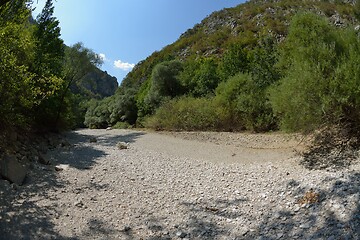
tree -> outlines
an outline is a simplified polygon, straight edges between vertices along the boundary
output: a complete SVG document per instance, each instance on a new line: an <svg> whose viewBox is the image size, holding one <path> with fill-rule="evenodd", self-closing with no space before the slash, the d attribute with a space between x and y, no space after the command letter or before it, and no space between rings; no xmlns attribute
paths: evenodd
<svg viewBox="0 0 360 240"><path fill-rule="evenodd" d="M244 73L248 72L249 66L248 52L242 44L232 44L228 49L224 55L222 61L221 70L221 74L222 80L226 80L230 77L237 75L236 74L241 72Z"/></svg>
<svg viewBox="0 0 360 240"><path fill-rule="evenodd" d="M182 93L182 88L179 80L178 79L179 74L182 69L182 64L178 61L175 60L163 62L155 66L152 72L151 79L151 86L149 91L147 95L144 100L146 104L150 106L149 108L153 110L159 106L165 99L172 98Z"/></svg>
<svg viewBox="0 0 360 240"><path fill-rule="evenodd" d="M34 34L36 39L36 45L37 43L34 65L34 69L40 76L45 75L50 75L61 76L63 64L64 52L65 47L63 41L60 37L61 35L60 31L59 22L53 15L54 11L52 0L47 0L45 5L42 11L38 16L36 20L36 29Z"/></svg>
<svg viewBox="0 0 360 240"><path fill-rule="evenodd" d="M214 59L208 58L200 60L199 67L195 73L195 75L193 79L193 82L194 88L192 92L194 96L206 96L210 94L213 94L220 81L217 70L218 66Z"/></svg>
<svg viewBox="0 0 360 240"><path fill-rule="evenodd" d="M61 117L62 115L65 116L69 114L69 110L71 112L70 104L66 104L67 102L66 98L71 99L71 94L70 89L73 84L77 84L87 73L93 71L95 67L100 66L102 62L101 58L90 49L84 47L82 43L77 43L70 47L65 48L65 57L62 74L64 81L58 94L56 99L57 103L55 126L55 128L58 128L60 123Z"/></svg>
<svg viewBox="0 0 360 240"><path fill-rule="evenodd" d="M29 122L28 111L33 107L35 94L31 86L34 74L29 71L29 67L33 59L33 50L35 46L34 40L32 37L32 30L28 23L28 19L30 15L30 11L26 6L24 1L16 1L11 4L0 5L0 10L0 95L0 122L2 126L9 125L22 125Z"/></svg>
<svg viewBox="0 0 360 240"><path fill-rule="evenodd" d="M270 97L274 110L281 119L283 129L295 131L311 131L323 125L337 124L341 121L343 126L348 124L354 126L359 124L360 99L358 94L360 90L360 71L358 67L360 60L360 42L354 30L347 30L337 29L324 19L316 15L307 13L298 15L292 21L289 34L281 51L280 62L284 70L284 76L270 92Z"/></svg>
<svg viewBox="0 0 360 240"><path fill-rule="evenodd" d="M111 113L109 123L114 124L120 121L123 122L127 122L130 124L135 124L135 123L137 119L137 113L138 109L137 108L135 96L136 96L137 92L135 89L131 88L126 88L123 92L119 92L113 96L112 101L110 105L110 111Z"/></svg>

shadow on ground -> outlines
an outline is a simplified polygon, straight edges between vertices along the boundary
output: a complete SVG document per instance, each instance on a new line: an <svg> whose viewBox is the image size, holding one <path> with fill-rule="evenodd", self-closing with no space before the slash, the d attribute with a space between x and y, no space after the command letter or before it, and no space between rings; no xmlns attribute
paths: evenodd
<svg viewBox="0 0 360 240"><path fill-rule="evenodd" d="M36 165L28 173L26 181L23 186L11 185L8 181L0 179L0 240L37 239L56 239L65 240L70 239L74 240L87 238L91 239L93 233L102 237L111 236L117 231L105 227L107 225L99 220L94 219L89 222L89 231L82 236L76 236L68 237L60 235L52 221L62 215L62 210L65 206L59 206L59 196L62 190L67 188L70 183L64 181L59 178L57 173L52 166ZM48 157L56 160L56 164L66 164L77 169L84 171L93 167L100 158L106 156L105 152L96 148L96 145L91 144L89 140L92 136L78 133L79 132L71 132L66 134L70 144L49 152ZM104 134L96 137L98 140L97 145L106 146L115 146L118 141L130 143L135 141L143 133L125 133L118 136ZM94 185L93 188L103 188L107 186L100 185Z"/></svg>
<svg viewBox="0 0 360 240"><path fill-rule="evenodd" d="M52 193L60 191L68 183L58 180L55 172L41 169L37 169L32 172L31 176L28 177L26 183L22 186L11 185L7 180L0 180L0 239L12 240L23 239L69 239L69 238L62 236L55 231L55 226L51 220L58 217L61 213L57 204L57 195ZM49 200L46 204L42 202L44 199ZM76 238L70 238L75 240Z"/></svg>
<svg viewBox="0 0 360 240"><path fill-rule="evenodd" d="M295 235L300 239L360 239L360 203L359 199L360 173L356 172L349 176L346 180L341 180L335 181L332 187L326 190L322 189L318 189L319 195L319 202L311 204L309 208L302 208L297 212L290 211L278 212L279 214L270 210L264 217L262 221L254 232L251 232L242 239L254 239L255 236L261 236L265 239L293 239ZM278 217L274 219L274 216L286 217L286 221L281 221ZM296 194L305 193L305 189L300 188ZM294 181L289 184L294 185L300 184ZM357 204L351 206L350 199ZM329 202L336 203L330 207ZM332 179L326 179L323 181L329 181Z"/></svg>
<svg viewBox="0 0 360 240"><path fill-rule="evenodd" d="M215 201L198 203L196 202L183 202L181 205L185 207L184 218L179 224L169 223L166 216L159 218L144 216L143 224L149 234L146 240L158 240L188 238L189 239L207 239L211 240L220 239L243 239L247 240L260 239L267 239L271 240L280 239L360 239L360 205L359 196L360 176L360 172L353 172L346 180L326 179L323 181L335 181L330 189L320 189L316 191L319 193L319 202L307 205L310 207L301 207L297 202L294 207L299 206L300 210L276 210L278 206L269 209L259 217L253 216L250 212L241 211L244 204L248 204L257 199L251 199L241 198L233 200L219 199ZM291 194L294 199L298 196L302 196L308 189L297 187L301 184L293 180L288 182L287 188L298 189ZM122 234L125 239L138 239L136 231L130 230ZM328 202L337 202L333 207L329 207ZM351 199L357 204L350 206L349 204ZM232 211L235 207L239 211ZM250 222L252 226L245 225ZM270 207L275 204L269 204Z"/></svg>
<svg viewBox="0 0 360 240"><path fill-rule="evenodd" d="M116 144L120 142L129 143L135 142L138 137L139 137L145 134L141 132L124 132L118 135L114 135L114 133L109 134L93 135L83 133L75 132L68 132L67 135L67 139L69 140L70 146L63 151L50 154L52 158L56 160L57 163L61 164L65 164L78 169L82 170L86 170L92 168L96 161L101 158L106 156L107 154L102 150L97 149L96 146L109 147L116 149ZM92 140L96 140L96 142L89 142Z"/></svg>

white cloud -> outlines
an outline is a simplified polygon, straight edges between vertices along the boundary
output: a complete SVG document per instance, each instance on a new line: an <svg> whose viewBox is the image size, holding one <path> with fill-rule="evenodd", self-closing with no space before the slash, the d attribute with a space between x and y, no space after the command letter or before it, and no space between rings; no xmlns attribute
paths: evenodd
<svg viewBox="0 0 360 240"><path fill-rule="evenodd" d="M107 59L105 54L104 53L100 53L99 55L98 53L99 58L103 61L106 61Z"/></svg>
<svg viewBox="0 0 360 240"><path fill-rule="evenodd" d="M114 61L114 67L117 68L118 68L124 71L128 71L132 69L133 67L134 69L135 64L134 64L123 62L121 60L118 60Z"/></svg>

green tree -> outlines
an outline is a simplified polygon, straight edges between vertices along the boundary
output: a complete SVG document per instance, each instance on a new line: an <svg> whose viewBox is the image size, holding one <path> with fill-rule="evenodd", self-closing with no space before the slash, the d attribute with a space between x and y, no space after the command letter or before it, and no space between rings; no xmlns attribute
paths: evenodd
<svg viewBox="0 0 360 240"><path fill-rule="evenodd" d="M22 125L29 122L28 112L34 104L34 100L35 94L31 85L35 75L29 71L29 67L33 59L33 51L35 44L32 34L32 29L29 24L28 19L30 15L30 11L26 6L24 1L14 1L0 6L0 93L0 122L2 126L11 125Z"/></svg>
<svg viewBox="0 0 360 240"><path fill-rule="evenodd" d="M76 85L87 73L92 71L98 66L102 64L101 58L90 49L84 47L82 43L77 43L72 46L65 48L65 57L62 74L64 81L53 103L56 107L56 115L55 128L58 128L64 125L66 126L66 121L72 113L71 108L71 101L68 100L73 98L70 90L72 85Z"/></svg>
<svg viewBox="0 0 360 240"><path fill-rule="evenodd" d="M359 91L359 70L354 66L358 64L359 42L354 31L337 29L329 23L325 19L313 14L306 13L295 16L291 24L289 34L281 51L280 63L284 70L284 76L280 81L278 85L272 88L270 92L270 97L274 110L281 119L282 127L285 129L295 131L311 131L323 124L333 124L342 120L351 119L357 122L356 118L350 117L350 113L356 113L359 107L358 101L360 100L355 92ZM344 109L351 109L349 112Z"/></svg>
<svg viewBox="0 0 360 240"><path fill-rule="evenodd" d="M218 66L214 59L209 58L200 60L199 64L199 68L195 73L193 80L194 89L192 90L192 94L195 96L199 97L204 96L211 94L213 94L220 81L220 79L217 71L218 67Z"/></svg>
<svg viewBox="0 0 360 240"><path fill-rule="evenodd" d="M249 67L251 75L257 88L264 90L265 89L276 82L280 79L280 73L277 67L278 59L277 46L273 38L268 37L259 41L259 45L249 53L252 55L250 65Z"/></svg>
<svg viewBox="0 0 360 240"><path fill-rule="evenodd" d="M144 101L153 112L164 100L173 98L179 95L183 92L181 84L178 78L179 73L182 69L182 64L178 61L175 60L163 62L155 66L152 72L151 79L151 86L149 91Z"/></svg>
<svg viewBox="0 0 360 240"><path fill-rule="evenodd" d="M93 99L89 101L88 105L88 109L85 116L85 120L84 124L90 128L97 128L95 129L101 128L105 128L109 126L110 124L110 115L111 113L108 106L109 106L111 102L111 98L106 98L102 100L101 101Z"/></svg>
<svg viewBox="0 0 360 240"><path fill-rule="evenodd" d="M60 37L61 36L59 24L59 21L53 16L54 8L52 0L47 0L45 5L42 11L38 16L36 20L36 29L34 34L36 39L36 46L34 66L35 72L37 72L41 75L50 75L61 76L63 64L64 54L64 49L65 47L63 41Z"/></svg>
<svg viewBox="0 0 360 240"><path fill-rule="evenodd" d="M109 123L114 124L120 121L123 122L127 122L130 124L135 124L135 123L137 119L137 111L138 111L136 103L136 96L137 92L136 89L130 88L128 88L118 93L113 96L113 100L112 100L110 108L111 113Z"/></svg>
<svg viewBox="0 0 360 240"><path fill-rule="evenodd" d="M227 50L224 55L222 61L221 70L221 74L222 80L226 80L230 77L234 76L238 73L242 72L244 73L248 72L249 68L249 63L248 52L243 44L232 44Z"/></svg>
<svg viewBox="0 0 360 240"><path fill-rule="evenodd" d="M63 83L62 75L62 70L64 59L64 45L60 32L59 22L53 15L54 9L52 0L47 0L42 12L37 17L34 35L36 43L34 58L31 69L36 75L32 84L37 93L37 99L40 103L33 108L36 123L43 128L45 127L56 128L57 113L59 102L59 92Z"/></svg>

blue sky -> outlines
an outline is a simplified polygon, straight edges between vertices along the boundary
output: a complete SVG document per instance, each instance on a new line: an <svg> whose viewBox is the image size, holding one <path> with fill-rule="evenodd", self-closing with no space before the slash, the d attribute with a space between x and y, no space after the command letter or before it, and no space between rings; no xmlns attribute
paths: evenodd
<svg viewBox="0 0 360 240"><path fill-rule="evenodd" d="M72 45L78 42L83 42L85 46L93 50L104 58L103 70L118 78L119 83L123 79L136 63L144 59L154 52L177 40L180 35L188 29L192 27L214 11L220 10L224 8L233 7L241 3L245 2L245 0L101 0L58 0L54 1L55 9L55 16L60 22L62 38L67 45ZM32 7L36 7L35 14L40 12L46 0L37 0Z"/></svg>

